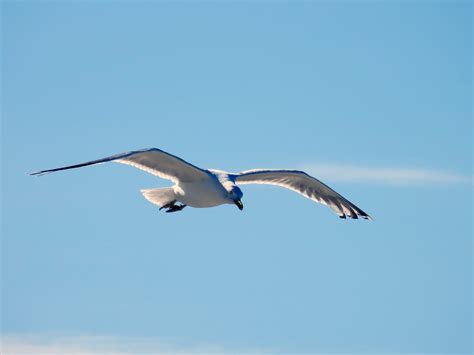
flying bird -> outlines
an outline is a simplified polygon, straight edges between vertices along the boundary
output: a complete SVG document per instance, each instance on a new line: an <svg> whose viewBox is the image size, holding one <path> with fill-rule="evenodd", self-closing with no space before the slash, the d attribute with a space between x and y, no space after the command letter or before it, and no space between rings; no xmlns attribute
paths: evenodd
<svg viewBox="0 0 474 355"><path fill-rule="evenodd" d="M156 148L150 148L118 154L84 163L34 172L29 175L43 175L53 172L109 162L114 162L132 166L164 179L171 180L176 185L166 188L141 189L143 196L149 201L169 213L183 210L186 206L201 208L213 207L225 204L235 204L240 210L244 210L242 200L243 193L238 186L248 184L265 184L274 185L286 188L298 193L314 201L328 206L341 218L349 217L355 219L359 217L371 220L370 216L345 198L320 181L304 172L297 170L282 170L260 169L250 170L237 173L233 173L212 169L202 169L178 157Z"/></svg>

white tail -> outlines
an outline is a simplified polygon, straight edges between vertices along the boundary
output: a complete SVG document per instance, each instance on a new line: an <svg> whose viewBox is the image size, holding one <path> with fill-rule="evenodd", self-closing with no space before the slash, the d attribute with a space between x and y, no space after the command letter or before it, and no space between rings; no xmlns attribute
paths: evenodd
<svg viewBox="0 0 474 355"><path fill-rule="evenodd" d="M176 200L175 194L173 188L172 187L168 188L160 188L146 189L142 189L141 191L143 195L148 201L161 207L175 200Z"/></svg>

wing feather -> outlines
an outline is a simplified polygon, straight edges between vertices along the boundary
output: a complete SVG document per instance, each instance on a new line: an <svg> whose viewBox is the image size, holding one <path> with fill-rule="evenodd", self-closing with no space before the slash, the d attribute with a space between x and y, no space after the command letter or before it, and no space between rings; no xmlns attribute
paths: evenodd
<svg viewBox="0 0 474 355"><path fill-rule="evenodd" d="M159 177L177 182L179 181L186 182L197 181L202 180L208 177L208 173L204 170L197 167L187 162L180 158L156 148L139 150L127 152L114 155L108 157L79 164L52 169L44 170L32 173L31 175L41 175L53 172L109 162L115 162L132 166Z"/></svg>
<svg viewBox="0 0 474 355"><path fill-rule="evenodd" d="M328 206L342 218L350 217L356 219L359 217L371 220L372 218L366 213L325 184L313 177L302 171L294 170L251 170L232 175L232 178L236 184L268 184L287 188L304 196L314 201Z"/></svg>

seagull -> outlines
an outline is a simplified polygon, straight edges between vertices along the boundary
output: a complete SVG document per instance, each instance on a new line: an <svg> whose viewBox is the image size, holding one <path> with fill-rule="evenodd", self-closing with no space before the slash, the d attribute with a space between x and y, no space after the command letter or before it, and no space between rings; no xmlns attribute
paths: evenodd
<svg viewBox="0 0 474 355"><path fill-rule="evenodd" d="M361 218L371 220L370 216L345 198L317 179L302 171L296 170L285 170L257 169L234 173L211 169L203 169L191 164L180 158L157 148L144 149L116 154L108 157L74 165L39 171L29 174L39 176L58 171L77 168L109 162L114 162L132 166L164 179L171 180L176 185L164 188L141 189L143 196L150 202L159 206L160 210L165 209L167 213L181 211L187 206L198 208L204 208L213 207L225 204L235 204L241 211L244 207L242 201L243 193L238 186L248 184L263 184L274 185L286 188L298 193L309 199L329 207L341 218L349 217L353 219Z"/></svg>

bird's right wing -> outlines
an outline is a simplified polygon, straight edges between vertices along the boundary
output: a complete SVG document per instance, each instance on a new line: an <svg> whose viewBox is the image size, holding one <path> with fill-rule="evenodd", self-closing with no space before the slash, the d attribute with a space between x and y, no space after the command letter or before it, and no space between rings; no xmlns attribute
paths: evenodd
<svg viewBox="0 0 474 355"><path fill-rule="evenodd" d="M177 182L190 182L199 181L208 178L209 174L204 170L197 167L187 162L180 158L156 148L151 148L117 154L104 158L87 162L80 164L45 170L32 173L31 175L41 175L57 171L78 168L86 166L108 162L116 162L132 166L159 177Z"/></svg>
<svg viewBox="0 0 474 355"><path fill-rule="evenodd" d="M366 219L372 218L366 213L332 189L320 181L302 171L292 170L270 170L258 169L243 172L236 174L229 174L229 177L237 184L266 184L284 187L300 194L312 200L328 206L342 218L350 217L356 219L359 217Z"/></svg>

